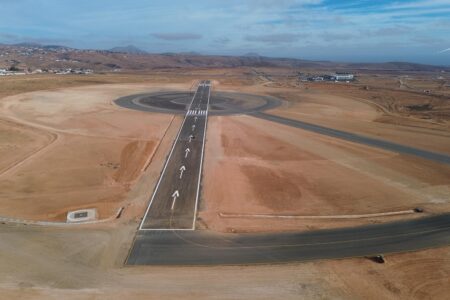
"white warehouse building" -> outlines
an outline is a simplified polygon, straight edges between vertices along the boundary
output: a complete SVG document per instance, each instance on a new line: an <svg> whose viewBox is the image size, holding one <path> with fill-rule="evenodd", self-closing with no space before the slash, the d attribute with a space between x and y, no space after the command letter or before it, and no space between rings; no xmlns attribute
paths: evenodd
<svg viewBox="0 0 450 300"><path fill-rule="evenodd" d="M349 74L345 73L346 74L340 73L336 73L336 74L332 76L334 76L336 81L350 81L354 79L354 75L353 74Z"/></svg>

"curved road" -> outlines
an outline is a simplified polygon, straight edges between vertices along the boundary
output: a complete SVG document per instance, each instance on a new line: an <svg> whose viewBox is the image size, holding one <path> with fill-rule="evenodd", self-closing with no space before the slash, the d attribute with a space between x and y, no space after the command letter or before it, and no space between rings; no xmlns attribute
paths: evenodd
<svg viewBox="0 0 450 300"><path fill-rule="evenodd" d="M189 108L193 94L186 92L172 91L174 92L166 91L167 92L147 93L135 94L122 97L115 100L114 103L119 106L130 109L142 111L173 114L185 114ZM282 102L279 99L269 96L256 95L233 92L215 92L211 97L208 112L209 115L220 115L247 114L254 112L269 110L280 106Z"/></svg>
<svg viewBox="0 0 450 300"><path fill-rule="evenodd" d="M203 231L139 231L132 249L127 260L127 265L216 265L239 264L280 263L318 259L324 259L367 256L379 254L418 250L433 247L450 245L450 213L435 216L419 218L414 220L393 222L384 224L297 233L245 234L222 234Z"/></svg>
<svg viewBox="0 0 450 300"><path fill-rule="evenodd" d="M333 137L345 140L352 142L366 145L390 151L405 154L411 155L445 164L450 164L450 156L446 154L437 153L391 142L383 140L371 138L366 136L343 131L330 128L305 122L286 118L261 112L254 112L249 114L255 117L289 126L298 128L316 133Z"/></svg>

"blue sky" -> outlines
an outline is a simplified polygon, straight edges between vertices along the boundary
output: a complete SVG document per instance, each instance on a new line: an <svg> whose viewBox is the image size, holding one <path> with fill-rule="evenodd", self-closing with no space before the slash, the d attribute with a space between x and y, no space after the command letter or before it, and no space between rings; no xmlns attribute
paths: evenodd
<svg viewBox="0 0 450 300"><path fill-rule="evenodd" d="M186 1L176 0L76 0L0 0L0 43L36 42L46 44L59 44L79 48L108 49L112 47L131 44L153 53L194 51L204 54L240 55L251 51L266 56L303 58L307 59L361 62L404 61L446 65L450 65L450 0L406 0L402 1L372 0L349 1L329 0L193 0Z"/></svg>

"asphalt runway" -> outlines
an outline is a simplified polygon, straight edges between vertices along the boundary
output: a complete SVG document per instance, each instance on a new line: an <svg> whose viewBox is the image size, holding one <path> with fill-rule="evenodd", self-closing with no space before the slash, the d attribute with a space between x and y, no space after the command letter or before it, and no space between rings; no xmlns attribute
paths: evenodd
<svg viewBox="0 0 450 300"><path fill-rule="evenodd" d="M210 81L201 81L198 87L185 114L185 118L170 152L141 224L139 230L154 230L181 229L191 230L195 228L195 220L199 195L204 146L210 95Z"/></svg>
<svg viewBox="0 0 450 300"><path fill-rule="evenodd" d="M282 263L320 259L331 259L353 257L360 257L424 249L433 247L450 245L450 213L436 216L419 218L414 220L402 221L373 225L327 230L319 230L301 233L242 234L222 234L203 231L138 231L134 245L125 264L132 265L240 265L268 263Z"/></svg>

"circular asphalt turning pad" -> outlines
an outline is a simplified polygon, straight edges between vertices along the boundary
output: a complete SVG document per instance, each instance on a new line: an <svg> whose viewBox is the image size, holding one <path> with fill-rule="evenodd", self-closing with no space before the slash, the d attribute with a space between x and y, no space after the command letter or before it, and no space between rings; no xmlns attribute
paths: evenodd
<svg viewBox="0 0 450 300"><path fill-rule="evenodd" d="M119 98L114 102L119 106L135 110L174 114L184 114L188 109L194 95L192 92L168 91L160 92L136 94ZM274 108L282 104L279 99L269 96L253 95L249 94L226 92L212 92L210 98L209 115L216 115L245 114L258 111L262 111Z"/></svg>

